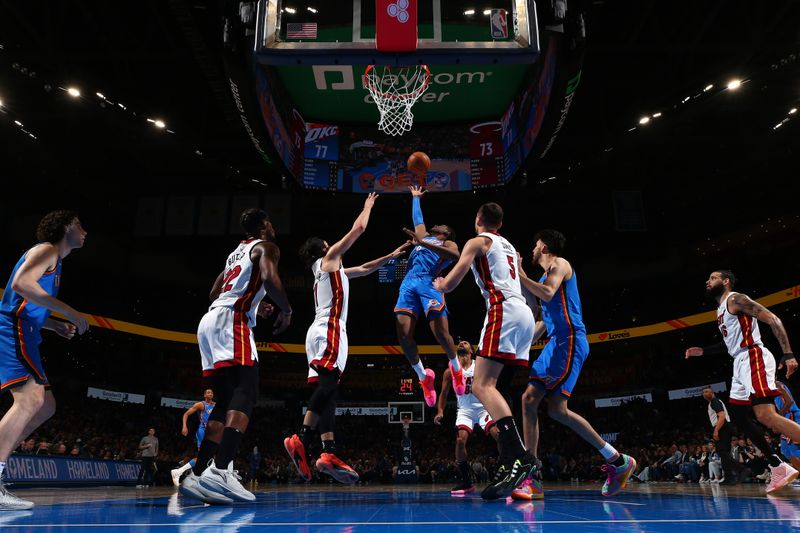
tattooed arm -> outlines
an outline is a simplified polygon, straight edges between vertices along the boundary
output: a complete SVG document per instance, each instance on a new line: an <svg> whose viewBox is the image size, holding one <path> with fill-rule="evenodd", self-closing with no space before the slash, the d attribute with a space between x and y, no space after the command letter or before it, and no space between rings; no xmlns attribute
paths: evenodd
<svg viewBox="0 0 800 533"><path fill-rule="evenodd" d="M786 331L781 321L777 316L762 305L743 294L735 293L727 300L728 311L732 314L745 314L753 317L769 325L778 341L781 347L783 354L779 367L782 368L784 363L787 365L787 377L793 373L797 368L797 362L794 357Z"/></svg>

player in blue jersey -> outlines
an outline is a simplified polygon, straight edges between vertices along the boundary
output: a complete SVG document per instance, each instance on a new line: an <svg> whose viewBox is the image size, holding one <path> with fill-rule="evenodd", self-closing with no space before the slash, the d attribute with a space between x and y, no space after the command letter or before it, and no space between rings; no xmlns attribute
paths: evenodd
<svg viewBox="0 0 800 533"><path fill-rule="evenodd" d="M779 414L795 422L800 422L800 408L796 403L788 387L782 381L776 381L776 384L781 394L775 398L775 403ZM796 469L800 469L800 444L784 434L781 434L781 453L791 464Z"/></svg>
<svg viewBox="0 0 800 533"><path fill-rule="evenodd" d="M428 231L424 223L421 207L421 198L426 191L421 187L411 185L413 230L403 229L411 237L414 248L409 256L407 272L400 287L398 299L394 309L398 338L406 358L418 376L426 404L430 407L436 406L435 372L431 369L426 369L420 359L414 333L417 320L423 316L428 320L432 333L449 358L454 390L458 396L464 394L465 388L462 370L457 357L453 339L450 335L444 293L435 289L432 283L446 268L459 259L460 255L453 229L446 225L435 225Z"/></svg>
<svg viewBox="0 0 800 533"><path fill-rule="evenodd" d="M0 510L32 509L34 503L16 497L3 487L2 477L9 455L20 442L55 413L55 401L40 358L41 329L48 329L69 340L77 333L82 335L88 328L88 322L79 312L56 298L60 284L62 261L73 250L82 247L87 233L82 227L77 215L70 211L55 211L46 215L37 226L37 239L41 242L25 252L14 267L0 303L0 392L11 391L14 403L0 421ZM51 310L62 314L69 322L50 319Z"/></svg>
<svg viewBox="0 0 800 533"><path fill-rule="evenodd" d="M213 389L209 388L204 391L204 400L197 402L184 412L182 419L182 428L181 433L184 437L188 435L189 431L188 426L188 418L196 412L199 420L195 437L198 451L205 436L205 430L215 405L214 398L214 394ZM180 486L180 478L183 473L193 467L194 467L196 460L192 459L176 469L171 469L171 475L173 483L176 487Z"/></svg>
<svg viewBox="0 0 800 533"><path fill-rule="evenodd" d="M636 462L632 457L618 452L612 445L605 441L585 419L566 406L589 352L577 283L577 276L570 263L561 256L566 243L564 235L555 230L542 230L536 236L532 254L533 264L544 268L544 274L538 282L532 280L520 269L522 286L541 301L542 320L536 323L534 341L547 332L549 341L531 367L529 384L523 396L525 444L533 454L537 453L539 436L538 421L538 408L543 398L548 397L548 414L555 420L571 429L596 448L606 461L604 469L609 475L601 490L604 496L611 496L621 491L635 469ZM530 484L525 482L519 490L524 492Z"/></svg>

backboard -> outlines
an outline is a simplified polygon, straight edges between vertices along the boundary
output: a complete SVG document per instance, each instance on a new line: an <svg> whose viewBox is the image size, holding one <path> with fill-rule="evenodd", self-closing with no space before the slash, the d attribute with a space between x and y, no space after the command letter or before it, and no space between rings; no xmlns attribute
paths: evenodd
<svg viewBox="0 0 800 533"><path fill-rule="evenodd" d="M388 422L391 424L402 424L404 418L410 418L409 423L414 424L424 423L425 419L425 406L423 402L389 402L388 405L389 410L388 415Z"/></svg>

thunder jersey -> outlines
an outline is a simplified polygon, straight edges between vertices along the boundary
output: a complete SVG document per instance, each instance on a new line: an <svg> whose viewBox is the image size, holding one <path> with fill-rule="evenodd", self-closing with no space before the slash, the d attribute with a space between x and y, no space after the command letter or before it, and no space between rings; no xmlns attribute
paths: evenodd
<svg viewBox="0 0 800 533"><path fill-rule="evenodd" d="M792 403L788 411L782 416L796 422L800 421L800 408L794 400L793 396L790 390L785 385L785 389L791 399ZM784 408L783 396L775 396L775 404L778 411ZM795 444L797 443L787 436L782 433L781 438L791 444Z"/></svg>
<svg viewBox="0 0 800 533"><path fill-rule="evenodd" d="M198 430L205 429L208 423L211 414L215 406L215 402L207 402L203 401L204 410L198 412L199 421L199 425Z"/></svg>
<svg viewBox="0 0 800 533"><path fill-rule="evenodd" d="M542 316L549 337L555 337L560 340L578 334L586 335L586 330L582 320L582 309L578 290L576 273L573 269L572 277L568 280L564 279L557 291L548 303L541 299ZM544 283L548 276L547 272L540 278L539 283Z"/></svg>
<svg viewBox="0 0 800 533"><path fill-rule="evenodd" d="M0 314L12 320L21 319L32 325L36 331L40 330L50 315L50 310L46 308L27 301L17 293L12 290L12 283L17 272L25 260L29 249L18 261L13 270L6 286L0 305ZM53 297L57 297L59 290L62 262L60 257L54 270L46 271L38 281L43 290Z"/></svg>
<svg viewBox="0 0 800 533"><path fill-rule="evenodd" d="M756 347L763 348L758 322L755 318L743 313L734 315L729 312L727 308L727 301L730 296L737 293L731 292L725 299L720 302L717 314L717 322L727 348L730 355L735 358L741 354L748 352L750 347Z"/></svg>
<svg viewBox="0 0 800 533"><path fill-rule="evenodd" d="M445 269L453 263L453 261L442 257L437 253L422 246L416 246L412 251L408 260L408 268L406 277L417 277L436 278ZM444 242L430 235L421 239L426 242L438 246L442 246Z"/></svg>
<svg viewBox="0 0 800 533"><path fill-rule="evenodd" d="M259 305L265 294L264 281L261 276L260 268L251 260L250 255L253 248L263 240L255 239L241 242L235 250L228 256L223 277L221 292L215 301L211 304L210 308L226 307L238 312L244 313L248 319L248 327L253 328L256 324L256 313Z"/></svg>
<svg viewBox="0 0 800 533"><path fill-rule="evenodd" d="M345 325L347 318L349 294L349 281L341 264L338 270L334 272L324 272L321 267L323 258L319 258L312 266L312 271L314 278L315 320L329 320L333 326Z"/></svg>
<svg viewBox="0 0 800 533"><path fill-rule="evenodd" d="M487 302L487 307L498 304L508 299L517 298L526 303L521 291L518 273L518 255L514 247L503 237L497 234L485 232L478 236L491 238L492 243L485 255L476 258L471 266L477 284Z"/></svg>
<svg viewBox="0 0 800 533"><path fill-rule="evenodd" d="M469 368L462 368L465 385L465 394L456 396L458 409L483 409L483 406L480 400L476 397L472 391L472 387L474 376L475 365L473 361Z"/></svg>

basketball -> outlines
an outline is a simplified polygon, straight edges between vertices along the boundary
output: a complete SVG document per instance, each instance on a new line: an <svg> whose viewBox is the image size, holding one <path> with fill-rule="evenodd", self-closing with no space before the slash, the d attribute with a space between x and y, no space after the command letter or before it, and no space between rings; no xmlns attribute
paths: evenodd
<svg viewBox="0 0 800 533"><path fill-rule="evenodd" d="M411 154L408 159L407 164L407 168L411 171L417 173L422 173L426 172L430 168L431 162L429 156L423 152L418 151Z"/></svg>

